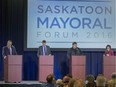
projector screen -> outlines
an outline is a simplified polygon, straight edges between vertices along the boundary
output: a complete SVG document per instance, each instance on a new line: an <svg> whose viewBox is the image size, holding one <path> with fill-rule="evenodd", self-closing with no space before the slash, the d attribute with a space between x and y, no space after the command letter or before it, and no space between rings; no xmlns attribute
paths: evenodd
<svg viewBox="0 0 116 87"><path fill-rule="evenodd" d="M38 48L41 44L42 40L46 40L48 45L52 48L59 49L63 48L61 49L69 48L72 46L72 42L77 42L78 46L79 47L85 49L99 49L105 48L107 44L110 44L115 50L116 46L116 21L115 23L116 17L116 1L114 0L28 0L27 3L27 24L26 39L26 43L25 48L28 49L33 49Z"/></svg>

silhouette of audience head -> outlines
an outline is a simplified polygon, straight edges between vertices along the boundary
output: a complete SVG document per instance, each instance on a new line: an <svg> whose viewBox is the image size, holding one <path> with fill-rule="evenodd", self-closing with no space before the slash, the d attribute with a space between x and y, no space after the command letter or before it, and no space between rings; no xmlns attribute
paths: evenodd
<svg viewBox="0 0 116 87"><path fill-rule="evenodd" d="M46 80L48 83L52 83L54 78L52 74L49 74L46 79Z"/></svg>
<svg viewBox="0 0 116 87"><path fill-rule="evenodd" d="M96 79L96 86L99 87L105 87L106 85L106 78L101 74L99 74Z"/></svg>
<svg viewBox="0 0 116 87"><path fill-rule="evenodd" d="M84 82L80 79L77 79L74 78L70 79L70 80L68 84L68 87L86 87Z"/></svg>
<svg viewBox="0 0 116 87"><path fill-rule="evenodd" d="M90 75L87 76L86 79L88 82L94 82L95 79L94 76L90 74Z"/></svg>
<svg viewBox="0 0 116 87"><path fill-rule="evenodd" d="M56 87L64 87L62 80L63 79L57 79L56 83Z"/></svg>
<svg viewBox="0 0 116 87"><path fill-rule="evenodd" d="M112 79L108 81L108 87L116 87L116 73L114 72L113 71L111 78L112 76Z"/></svg>
<svg viewBox="0 0 116 87"><path fill-rule="evenodd" d="M114 73L116 72L112 73L112 79L116 79L116 73Z"/></svg>
<svg viewBox="0 0 116 87"><path fill-rule="evenodd" d="M88 81L86 85L86 87L96 87L96 85L94 81L95 79L93 75L88 75L86 78L87 82Z"/></svg>
<svg viewBox="0 0 116 87"><path fill-rule="evenodd" d="M70 74L65 75L68 76L70 78L72 78L72 75Z"/></svg>

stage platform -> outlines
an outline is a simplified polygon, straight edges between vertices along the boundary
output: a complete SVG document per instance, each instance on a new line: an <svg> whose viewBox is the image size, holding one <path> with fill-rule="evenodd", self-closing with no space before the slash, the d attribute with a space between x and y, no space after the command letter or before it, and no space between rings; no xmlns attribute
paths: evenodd
<svg viewBox="0 0 116 87"><path fill-rule="evenodd" d="M23 81L19 83L5 83L4 81L0 81L0 87L44 87L42 85L46 83L41 83L37 81Z"/></svg>

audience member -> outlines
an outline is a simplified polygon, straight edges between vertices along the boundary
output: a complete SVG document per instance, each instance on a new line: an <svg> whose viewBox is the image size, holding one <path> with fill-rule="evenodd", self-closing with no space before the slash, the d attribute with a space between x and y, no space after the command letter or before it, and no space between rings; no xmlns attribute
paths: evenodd
<svg viewBox="0 0 116 87"><path fill-rule="evenodd" d="M83 83L85 82L80 79L77 79L77 87L86 87L85 83Z"/></svg>
<svg viewBox="0 0 116 87"><path fill-rule="evenodd" d="M65 75L68 76L71 80L72 76L71 74L70 74Z"/></svg>
<svg viewBox="0 0 116 87"><path fill-rule="evenodd" d="M70 77L66 76L65 77L64 75L63 80L64 87L68 87L68 84L70 80Z"/></svg>
<svg viewBox="0 0 116 87"><path fill-rule="evenodd" d="M68 74L67 75L62 78L64 79L59 79L55 81L54 79L54 75L53 74L49 74L46 78L47 83L46 83L43 85L41 86L45 87L116 87L116 72L115 72L113 73L112 74L112 79L108 81L108 86L106 84L106 78L101 74L98 75L96 79L96 83L95 84L95 79L93 75L88 75L86 78L87 83L80 79L74 78L72 78L72 75Z"/></svg>
<svg viewBox="0 0 116 87"><path fill-rule="evenodd" d="M114 73L116 72L112 73L112 79L108 81L108 87L116 87L116 73Z"/></svg>
<svg viewBox="0 0 116 87"><path fill-rule="evenodd" d="M62 79L58 79L56 82L56 87L64 87Z"/></svg>
<svg viewBox="0 0 116 87"><path fill-rule="evenodd" d="M102 75L101 74L97 76L96 81L96 86L99 87L106 87L106 78Z"/></svg>
<svg viewBox="0 0 116 87"><path fill-rule="evenodd" d="M80 79L77 79L74 78L70 79L70 80L68 84L68 87L86 87L85 83Z"/></svg>
<svg viewBox="0 0 116 87"><path fill-rule="evenodd" d="M94 81L95 80L93 75L88 75L86 78L87 82L88 81L86 85L86 87L96 87L96 85Z"/></svg>
<svg viewBox="0 0 116 87"><path fill-rule="evenodd" d="M76 87L77 83L77 81L76 83L77 79L73 78L71 79L70 80L68 84L68 87L74 87L75 84L75 87Z"/></svg>
<svg viewBox="0 0 116 87"><path fill-rule="evenodd" d="M53 83L54 79L53 74L49 74L46 79L47 83L42 85L44 86L42 87L55 87L57 86Z"/></svg>

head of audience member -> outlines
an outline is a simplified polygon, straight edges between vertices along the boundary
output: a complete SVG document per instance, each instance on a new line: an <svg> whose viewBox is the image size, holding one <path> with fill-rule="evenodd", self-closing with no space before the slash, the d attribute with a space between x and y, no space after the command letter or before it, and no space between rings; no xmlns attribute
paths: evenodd
<svg viewBox="0 0 116 87"><path fill-rule="evenodd" d="M106 47L106 51L108 51L108 53L111 49L111 45L107 45Z"/></svg>
<svg viewBox="0 0 116 87"><path fill-rule="evenodd" d="M108 81L108 87L116 87L116 73L114 73L116 72L112 73L112 77L111 75L112 79Z"/></svg>
<svg viewBox="0 0 116 87"><path fill-rule="evenodd" d="M101 74L99 74L96 79L96 86L99 87L105 87L106 85L106 78Z"/></svg>
<svg viewBox="0 0 116 87"><path fill-rule="evenodd" d="M76 87L86 87L86 86L83 80L79 79L77 79L78 86Z"/></svg>
<svg viewBox="0 0 116 87"><path fill-rule="evenodd" d="M43 46L47 45L46 44L46 40L43 40L42 43Z"/></svg>
<svg viewBox="0 0 116 87"><path fill-rule="evenodd" d="M73 78L69 81L68 86L69 87L86 87L85 83L80 79L77 79Z"/></svg>
<svg viewBox="0 0 116 87"><path fill-rule="evenodd" d="M77 48L77 42L73 42L72 44L72 48L75 49Z"/></svg>
<svg viewBox="0 0 116 87"><path fill-rule="evenodd" d="M56 82L56 87L63 87L64 86L62 80L61 79L57 79Z"/></svg>
<svg viewBox="0 0 116 87"><path fill-rule="evenodd" d="M86 78L87 81L90 82L94 82L95 79L93 75L88 75Z"/></svg>
<svg viewBox="0 0 116 87"><path fill-rule="evenodd" d="M70 78L72 78L72 75L70 74L65 75L68 76Z"/></svg>
<svg viewBox="0 0 116 87"><path fill-rule="evenodd" d="M66 76L64 76L62 81L63 81L64 86L67 87L68 87L68 82L69 84L70 77Z"/></svg>
<svg viewBox="0 0 116 87"><path fill-rule="evenodd" d="M112 80L116 80L116 73L114 73L116 72L112 73Z"/></svg>
<svg viewBox="0 0 116 87"><path fill-rule="evenodd" d="M7 42L7 47L10 47L8 48L12 47L12 42L13 41L9 40Z"/></svg>
<svg viewBox="0 0 116 87"><path fill-rule="evenodd" d="M77 85L77 81L76 83L77 79L76 78L72 78L72 80L71 78L68 84L68 87L74 87L74 85Z"/></svg>
<svg viewBox="0 0 116 87"><path fill-rule="evenodd" d="M52 80L53 84L57 84L56 83L55 75L53 73L51 74L53 77L53 82Z"/></svg>
<svg viewBox="0 0 116 87"><path fill-rule="evenodd" d="M93 75L88 75L86 78L87 81L86 86L87 87L96 87L96 85L94 81L95 79Z"/></svg>
<svg viewBox="0 0 116 87"><path fill-rule="evenodd" d="M53 83L53 80L54 78L52 74L49 74L46 79L47 83Z"/></svg>

